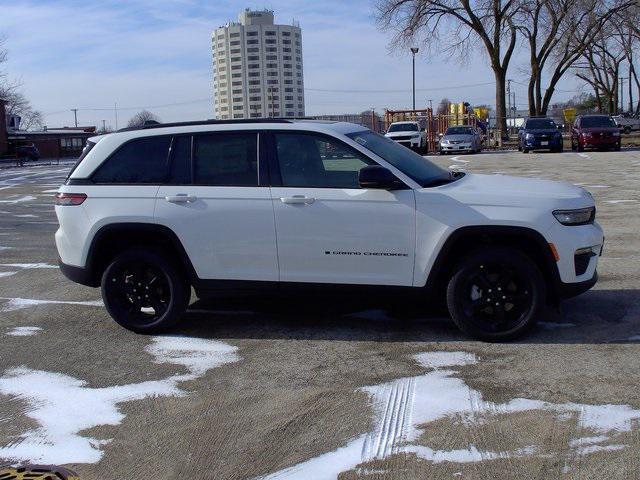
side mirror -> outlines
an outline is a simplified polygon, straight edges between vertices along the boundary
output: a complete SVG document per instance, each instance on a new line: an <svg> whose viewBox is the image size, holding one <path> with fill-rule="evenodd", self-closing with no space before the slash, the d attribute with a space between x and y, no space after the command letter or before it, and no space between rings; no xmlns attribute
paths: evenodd
<svg viewBox="0 0 640 480"><path fill-rule="evenodd" d="M392 172L386 168L379 165L369 165L362 168L359 172L359 184L361 188L378 189L391 189L401 184L400 182Z"/></svg>

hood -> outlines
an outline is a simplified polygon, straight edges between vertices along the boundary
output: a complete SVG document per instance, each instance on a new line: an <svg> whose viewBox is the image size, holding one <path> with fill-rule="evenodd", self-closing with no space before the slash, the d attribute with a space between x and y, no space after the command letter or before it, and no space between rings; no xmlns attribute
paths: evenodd
<svg viewBox="0 0 640 480"><path fill-rule="evenodd" d="M412 130L408 130L406 131L398 131L387 133L385 135L386 137L391 138L402 136L411 136L416 135L416 136L420 135L421 132Z"/></svg>
<svg viewBox="0 0 640 480"><path fill-rule="evenodd" d="M474 139L473 135L469 134L454 134L450 135L444 135L441 140L453 141L457 141L470 142Z"/></svg>
<svg viewBox="0 0 640 480"><path fill-rule="evenodd" d="M532 208L543 208L547 210L561 208L581 208L594 205L594 201L590 193L580 187L565 182L500 175L467 174L459 180L437 189L460 202L470 205L505 206Z"/></svg>
<svg viewBox="0 0 640 480"><path fill-rule="evenodd" d="M543 129L527 130L526 129L524 133L528 134L539 135L547 135L551 134L560 133L561 134L560 130L554 128L550 128L548 129Z"/></svg>
<svg viewBox="0 0 640 480"><path fill-rule="evenodd" d="M587 128L581 128L580 132L587 133L611 133L618 132L621 130L617 127L591 127Z"/></svg>

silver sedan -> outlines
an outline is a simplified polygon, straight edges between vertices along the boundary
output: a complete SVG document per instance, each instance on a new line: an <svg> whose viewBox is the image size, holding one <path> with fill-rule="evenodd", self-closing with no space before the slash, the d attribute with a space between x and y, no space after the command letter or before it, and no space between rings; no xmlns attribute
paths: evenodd
<svg viewBox="0 0 640 480"><path fill-rule="evenodd" d="M439 144L439 150L440 154L455 152L467 152L474 153L479 152L482 148L482 138L478 130L471 126L452 126L447 129L445 133L441 138Z"/></svg>

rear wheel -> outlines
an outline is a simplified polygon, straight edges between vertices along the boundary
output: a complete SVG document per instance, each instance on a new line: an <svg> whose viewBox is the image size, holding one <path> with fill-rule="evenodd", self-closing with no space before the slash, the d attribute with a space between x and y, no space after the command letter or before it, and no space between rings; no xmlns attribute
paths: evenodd
<svg viewBox="0 0 640 480"><path fill-rule="evenodd" d="M525 154L529 153L529 149L524 148L523 147L522 152Z"/></svg>
<svg viewBox="0 0 640 480"><path fill-rule="evenodd" d="M464 258L455 269L447 288L447 306L454 322L464 332L476 338L487 341L504 341L520 336L534 325L538 314L544 303L545 293L545 286L542 275L532 260L517 250L506 247L496 247L477 251Z"/></svg>
<svg viewBox="0 0 640 480"><path fill-rule="evenodd" d="M175 265L165 259L160 252L136 248L127 251L117 256L106 269L102 277L101 286L103 300L109 313L116 322L127 329L140 333L154 333L170 328L176 324L185 310L190 298L190 288L184 277Z"/></svg>

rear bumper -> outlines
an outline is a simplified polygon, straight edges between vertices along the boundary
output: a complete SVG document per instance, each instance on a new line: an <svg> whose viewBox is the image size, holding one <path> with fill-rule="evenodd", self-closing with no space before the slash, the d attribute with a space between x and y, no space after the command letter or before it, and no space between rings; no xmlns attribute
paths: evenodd
<svg viewBox="0 0 640 480"><path fill-rule="evenodd" d="M63 263L59 257L58 262L60 270L66 278L76 283L92 287L98 287L99 283L88 269L82 267L74 266Z"/></svg>

